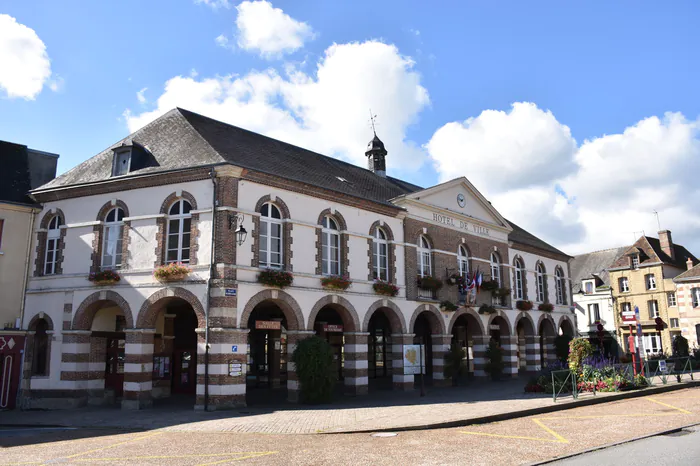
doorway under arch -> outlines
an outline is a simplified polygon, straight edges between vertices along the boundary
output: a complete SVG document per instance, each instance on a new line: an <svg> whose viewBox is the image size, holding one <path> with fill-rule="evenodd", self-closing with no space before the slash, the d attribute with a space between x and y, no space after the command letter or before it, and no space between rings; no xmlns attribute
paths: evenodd
<svg viewBox="0 0 700 466"><path fill-rule="evenodd" d="M455 316L452 326L451 332L452 338L452 343L456 344L463 350L465 362L467 369L467 378L474 377L474 354L473 350L475 337L481 337L483 334L483 328L478 316L465 312Z"/></svg>

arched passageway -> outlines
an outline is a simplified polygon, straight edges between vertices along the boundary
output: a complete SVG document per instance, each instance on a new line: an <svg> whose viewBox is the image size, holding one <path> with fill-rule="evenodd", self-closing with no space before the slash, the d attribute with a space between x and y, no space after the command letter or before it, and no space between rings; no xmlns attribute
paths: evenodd
<svg viewBox="0 0 700 466"><path fill-rule="evenodd" d="M539 332L540 352L541 364L544 366L553 362L556 360L556 355L554 346L555 330L554 323L551 317L547 315L547 318L541 319L539 326Z"/></svg>
<svg viewBox="0 0 700 466"><path fill-rule="evenodd" d="M452 326L451 334L452 338L451 342L456 344L463 350L465 362L468 370L468 377L472 377L475 371L474 354L475 337L479 337L479 343L481 343L481 337L483 334L483 328L479 319L477 316L465 312L455 317Z"/></svg>
<svg viewBox="0 0 700 466"><path fill-rule="evenodd" d="M387 307L382 307L372 312L368 324L368 367L369 389L393 389L393 346L392 334L398 334L402 333L402 325L399 316L394 309Z"/></svg>
<svg viewBox="0 0 700 466"><path fill-rule="evenodd" d="M518 372L533 372L537 370L536 358L535 345L536 342L534 325L528 315L521 315L517 320L516 326L517 348Z"/></svg>

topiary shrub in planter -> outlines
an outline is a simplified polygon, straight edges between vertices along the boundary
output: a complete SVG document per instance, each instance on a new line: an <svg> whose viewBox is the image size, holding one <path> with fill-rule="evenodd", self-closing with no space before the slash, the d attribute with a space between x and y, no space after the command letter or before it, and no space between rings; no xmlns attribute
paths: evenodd
<svg viewBox="0 0 700 466"><path fill-rule="evenodd" d="M153 274L156 279L163 282L174 281L179 281L183 280L191 273L191 269L187 265L177 262L179 263L171 263L157 267L154 271Z"/></svg>
<svg viewBox="0 0 700 466"><path fill-rule="evenodd" d="M391 283L379 280L377 280L373 285L373 290L378 294L393 297L397 295L400 289L395 285Z"/></svg>
<svg viewBox="0 0 700 466"><path fill-rule="evenodd" d="M113 284L119 282L121 278L119 274L112 270L103 270L101 271L89 273L88 280L96 285L106 285Z"/></svg>
<svg viewBox="0 0 700 466"><path fill-rule="evenodd" d="M495 340L491 340L488 346L485 354L486 362L484 368L485 371L490 374L493 380L499 380L504 369L503 354L503 350Z"/></svg>
<svg viewBox="0 0 700 466"><path fill-rule="evenodd" d="M258 274L257 279L258 283L268 286L282 288L290 286L293 282L293 277L291 273L285 271L273 269L265 269Z"/></svg>
<svg viewBox="0 0 700 466"><path fill-rule="evenodd" d="M440 309L443 311L452 312L457 310L458 308L455 304L448 300L445 300L440 303Z"/></svg>
<svg viewBox="0 0 700 466"><path fill-rule="evenodd" d="M443 282L440 280L431 276L425 276L417 278L417 284L420 289L424 290L437 291L442 288Z"/></svg>
<svg viewBox="0 0 700 466"><path fill-rule="evenodd" d="M547 302L539 304L538 309L539 311L548 312L552 312L554 308L553 304Z"/></svg>
<svg viewBox="0 0 700 466"><path fill-rule="evenodd" d="M495 314L497 311L494 307L486 304L484 304L479 307L478 312L480 314Z"/></svg>
<svg viewBox="0 0 700 466"><path fill-rule="evenodd" d="M336 370L333 360L333 352L331 346L326 340L317 336L313 336L300 341L297 345L292 355L292 360L295 365L297 377L300 384L300 402L310 404L317 404L331 401L333 391L336 381Z"/></svg>
<svg viewBox="0 0 700 466"><path fill-rule="evenodd" d="M454 386L456 386L459 378L467 374L467 368L466 361L464 361L466 354L465 350L455 342L453 342L450 347L449 351L445 355L445 366L444 371L445 377L451 379Z"/></svg>
<svg viewBox="0 0 700 466"><path fill-rule="evenodd" d="M321 278L321 283L324 288L338 290L346 290L351 285L351 281L347 275L340 276L336 275L332 275Z"/></svg>
<svg viewBox="0 0 700 466"><path fill-rule="evenodd" d="M532 301L526 300L518 300L516 303L516 308L519 310L524 311L528 311L533 309L534 305Z"/></svg>
<svg viewBox="0 0 700 466"><path fill-rule="evenodd" d="M584 338L574 338L569 343L568 365L571 372L578 374L581 368L583 360L588 357L593 353L591 342Z"/></svg>

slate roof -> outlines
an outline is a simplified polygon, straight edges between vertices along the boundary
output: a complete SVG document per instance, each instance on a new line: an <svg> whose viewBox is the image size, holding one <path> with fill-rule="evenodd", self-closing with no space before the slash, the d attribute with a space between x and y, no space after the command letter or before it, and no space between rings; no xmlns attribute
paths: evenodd
<svg viewBox="0 0 700 466"><path fill-rule="evenodd" d="M689 257L696 265L699 260L683 246L674 243L674 257L673 259L665 253L662 249L658 238L645 236L641 236L632 246L628 247L622 255L612 264L610 268L622 268L629 267L629 261L628 257L630 253L636 252L640 252L640 266L661 262L683 270L687 268L686 262Z"/></svg>
<svg viewBox="0 0 700 466"><path fill-rule="evenodd" d="M581 291L581 281L590 278L597 277L600 281L596 284L597 286L606 285L610 285L608 269L615 261L629 249L629 246L608 249L575 256L570 263L571 276L573 292L577 293Z"/></svg>
<svg viewBox="0 0 700 466"><path fill-rule="evenodd" d="M700 280L700 264L699 264L686 271L680 274L673 279L675 281L683 281L696 279Z"/></svg>
<svg viewBox="0 0 700 466"><path fill-rule="evenodd" d="M24 145L4 141L0 141L0 163L2 167L0 171L0 201L32 205L36 203L27 195L31 189L45 183L55 176L57 155L33 150Z"/></svg>
<svg viewBox="0 0 700 466"><path fill-rule="evenodd" d="M149 166L135 170L120 178L126 179L143 174L228 163L244 168L304 183L394 207L389 200L399 196L422 190L422 187L391 177L383 178L361 167L252 132L181 108L176 108L162 116L40 188L36 192L96 182L111 179L113 150L125 145L137 144L145 149L153 159ZM509 237L513 242L527 245L569 258L569 256L509 221L514 230Z"/></svg>

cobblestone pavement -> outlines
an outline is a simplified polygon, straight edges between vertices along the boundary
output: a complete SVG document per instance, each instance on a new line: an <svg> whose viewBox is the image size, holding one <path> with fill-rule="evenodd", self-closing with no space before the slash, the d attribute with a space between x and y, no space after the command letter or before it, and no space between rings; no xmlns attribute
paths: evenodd
<svg viewBox="0 0 700 466"><path fill-rule="evenodd" d="M120 432L104 429L47 430L42 428L0 430L0 465L57 463L69 465L79 464L120 465L223 465L237 463L256 465L426 465L463 464L505 466L545 461L585 450L685 426L700 423L700 388L692 388L551 413L468 427L401 432L391 437L374 437L369 434L312 435L289 435L228 432L176 432L164 429L141 432ZM616 464L625 459L616 458L613 463L598 464Z"/></svg>
<svg viewBox="0 0 700 466"><path fill-rule="evenodd" d="M420 397L418 392L400 393L385 391L358 398L342 398L332 404L315 407L292 405L250 407L237 410L213 412L194 411L191 404L167 404L143 411L122 411L117 408L89 408L61 411L14 411L0 413L0 425L30 425L92 427L112 427L130 429L164 429L172 431L234 432L285 434L333 433L395 429L456 421L543 407L550 407L554 404L550 395L523 393L524 380L517 379L501 382L476 384L466 387L453 387L429 390L426 397ZM557 406L566 406L576 402L569 397L556 402ZM597 394L599 398L613 396L615 394ZM591 396L582 394L579 401Z"/></svg>

